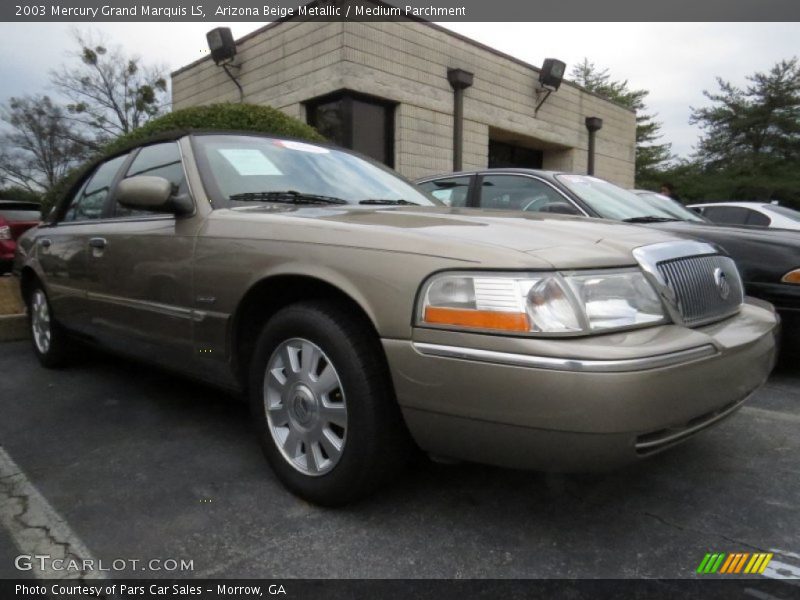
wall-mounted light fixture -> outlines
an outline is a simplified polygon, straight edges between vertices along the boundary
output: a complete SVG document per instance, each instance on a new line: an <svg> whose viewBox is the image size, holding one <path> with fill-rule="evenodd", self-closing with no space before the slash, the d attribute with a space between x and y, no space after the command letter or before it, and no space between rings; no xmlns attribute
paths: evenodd
<svg viewBox="0 0 800 600"><path fill-rule="evenodd" d="M602 129L603 123L602 119L598 117L586 117L585 121L585 125L588 131L588 146L587 169L587 175L594 175L595 167L595 140L596 132Z"/></svg>
<svg viewBox="0 0 800 600"><path fill-rule="evenodd" d="M538 85L535 90L537 100L537 104L535 110L535 116L540 108L549 97L551 93L558 90L563 80L566 67L566 63L557 59L547 58L544 62L539 75Z"/></svg>
<svg viewBox="0 0 800 600"><path fill-rule="evenodd" d="M227 75L234 83L237 87L239 91L240 102L244 101L244 94L243 89L237 77L231 70L240 71L241 65L236 60L237 51L235 42L230 28L226 27L219 27L210 31L206 34L208 46L212 57L216 65L221 66Z"/></svg>

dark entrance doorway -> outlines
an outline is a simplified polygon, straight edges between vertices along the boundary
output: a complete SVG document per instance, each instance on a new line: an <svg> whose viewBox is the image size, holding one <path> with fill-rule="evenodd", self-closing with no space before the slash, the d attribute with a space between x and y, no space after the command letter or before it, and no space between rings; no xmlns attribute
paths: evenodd
<svg viewBox="0 0 800 600"><path fill-rule="evenodd" d="M490 139L489 143L488 162L488 168L499 168L508 167L541 169L543 165L543 151L529 148L505 142Z"/></svg>

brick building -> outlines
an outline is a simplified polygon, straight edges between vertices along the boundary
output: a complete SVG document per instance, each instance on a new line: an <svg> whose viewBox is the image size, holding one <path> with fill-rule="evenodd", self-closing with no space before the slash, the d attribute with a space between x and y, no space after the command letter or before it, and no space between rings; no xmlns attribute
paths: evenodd
<svg viewBox="0 0 800 600"><path fill-rule="evenodd" d="M463 137L460 146L463 169L499 166L520 166L586 172L588 137L585 117L600 117L604 123L596 138L596 174L624 187L634 187L635 113L565 81L536 112L538 68L436 25L417 21L387 22L310 22L290 19L269 24L236 41L239 80L244 102L271 105L316 126L329 139L379 159L410 178L454 170L454 90L448 79L448 70L460 69L473 75L472 84L463 91ZM240 100L240 90L208 56L172 73L173 108L178 109L201 104Z"/></svg>

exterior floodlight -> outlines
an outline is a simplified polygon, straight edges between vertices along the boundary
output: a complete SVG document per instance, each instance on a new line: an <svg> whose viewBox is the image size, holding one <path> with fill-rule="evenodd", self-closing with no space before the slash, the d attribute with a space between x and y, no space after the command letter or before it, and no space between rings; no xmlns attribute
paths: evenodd
<svg viewBox="0 0 800 600"><path fill-rule="evenodd" d="M546 58L540 71L539 82L544 87L557 91L561 84L565 73L566 64L558 59Z"/></svg>
<svg viewBox="0 0 800 600"><path fill-rule="evenodd" d="M564 62L557 59L546 58L539 73L539 78L535 93L537 102L534 113L536 117L539 110L551 93L558 90L564 77L566 66Z"/></svg>
<svg viewBox="0 0 800 600"><path fill-rule="evenodd" d="M219 27L210 31L206 34L209 49L213 60L218 65L223 62L232 60L236 54L236 48L231 29L226 27Z"/></svg>
<svg viewBox="0 0 800 600"><path fill-rule="evenodd" d="M232 70L239 72L241 65L233 63L237 52L235 42L230 28L226 27L220 27L209 31L206 35L211 56L217 66L221 66L225 73L238 88L240 104L244 102L244 92L241 84L237 76Z"/></svg>

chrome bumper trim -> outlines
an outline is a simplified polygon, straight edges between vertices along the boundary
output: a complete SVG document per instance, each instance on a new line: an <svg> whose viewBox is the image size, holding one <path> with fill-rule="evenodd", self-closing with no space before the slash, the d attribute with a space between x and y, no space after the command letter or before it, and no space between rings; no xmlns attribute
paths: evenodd
<svg viewBox="0 0 800 600"><path fill-rule="evenodd" d="M661 431L659 436L652 434L639 436L634 446L638 454L645 454L662 449L713 425L729 416L742 407L750 396L749 394L744 399L728 404L717 410L707 414L702 417L694 419L697 423L693 425L689 425ZM648 441L641 441L643 439Z"/></svg>
<svg viewBox="0 0 800 600"><path fill-rule="evenodd" d="M648 370L683 364L717 355L717 349L710 344L672 353L627 359L607 360L561 358L498 352L479 349L413 342L412 346L418 352L423 355L504 365L562 371L585 372L626 372Z"/></svg>

